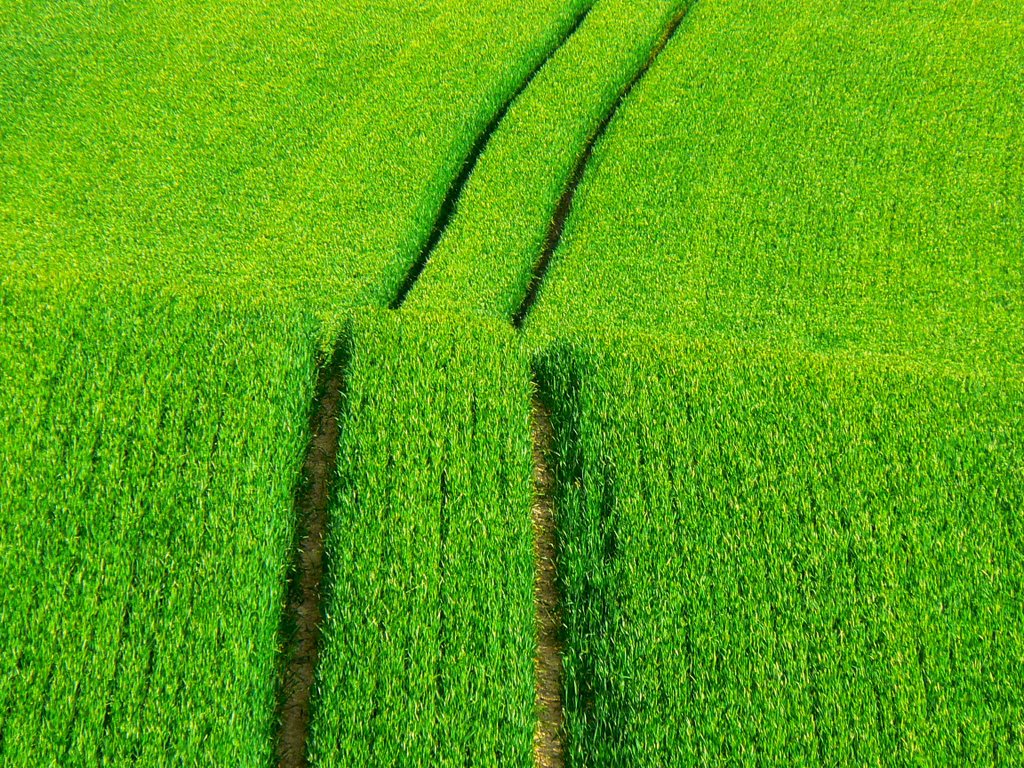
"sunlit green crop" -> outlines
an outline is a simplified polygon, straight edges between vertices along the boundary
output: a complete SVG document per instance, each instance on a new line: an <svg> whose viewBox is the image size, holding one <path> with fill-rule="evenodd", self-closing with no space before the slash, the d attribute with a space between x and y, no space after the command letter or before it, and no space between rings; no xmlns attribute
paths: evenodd
<svg viewBox="0 0 1024 768"><path fill-rule="evenodd" d="M1024 499L1022 256L1021 72L1024 12L1011 2L862 3L700 0L598 145L527 327L556 414L562 447L560 535L566 607L567 722L573 765L776 764L1016 764L1022 760L1024 550L1017 518Z"/></svg>
<svg viewBox="0 0 1024 768"><path fill-rule="evenodd" d="M323 613L308 746L311 765L533 765L535 636L530 401L537 387L553 412L568 766L767 765L1012 765L1024 763L1024 250L1024 7L1016 0L422 0L163 2L0 0L0 765L259 766L273 764L287 577L297 541L296 508L319 363L344 346L340 442L325 542ZM588 157L550 265L521 332L511 327L579 159ZM438 245L398 311L390 306L434 235Z"/></svg>

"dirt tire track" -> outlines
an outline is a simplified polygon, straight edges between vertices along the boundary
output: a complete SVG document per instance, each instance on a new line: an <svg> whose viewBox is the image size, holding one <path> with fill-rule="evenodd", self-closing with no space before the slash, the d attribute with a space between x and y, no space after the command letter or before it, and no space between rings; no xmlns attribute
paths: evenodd
<svg viewBox="0 0 1024 768"><path fill-rule="evenodd" d="M575 194L588 166L596 146L604 135L613 119L634 88L643 78L677 31L696 0L692 0L683 5L671 18L643 64L623 88L598 126L588 139L566 183L552 216L543 247L535 265L522 301L512 318L512 325L517 329L521 329L530 310L536 301L553 256L561 241L567 219L571 211Z"/></svg>
<svg viewBox="0 0 1024 768"><path fill-rule="evenodd" d="M275 759L279 768L305 768L308 764L308 740L310 720L310 700L315 681L322 617L320 586L323 576L323 549L329 503L336 474L340 435L339 421L345 388L343 350L339 348L329 363L320 369L314 403L310 415L310 439L302 466L301 481L295 492L296 536L295 558L291 569L280 633L283 650L279 681Z"/></svg>
<svg viewBox="0 0 1024 768"><path fill-rule="evenodd" d="M487 146L491 137L504 119L512 105L527 88L552 57L564 46L580 27L595 3L592 2L580 13L562 36L501 106L484 129L477 137L467 156L463 159L459 173L451 183L440 208L429 236L389 305L389 309L396 310L401 307L428 263L433 251L440 241L458 206L459 198L481 155Z"/></svg>
<svg viewBox="0 0 1024 768"><path fill-rule="evenodd" d="M536 615L537 649L535 660L537 725L534 736L534 764L539 768L561 768L564 764L564 738L562 692L563 669L561 636L562 624L556 565L557 545L554 498L555 483L553 471L548 460L552 450L553 438L550 412L537 393L533 397L531 419L533 446L533 474L534 496L532 515L536 569L534 590Z"/></svg>

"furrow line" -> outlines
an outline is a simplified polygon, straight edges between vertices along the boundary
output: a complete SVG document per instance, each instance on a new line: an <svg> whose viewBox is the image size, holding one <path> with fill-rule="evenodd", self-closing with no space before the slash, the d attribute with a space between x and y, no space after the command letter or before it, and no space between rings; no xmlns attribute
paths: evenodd
<svg viewBox="0 0 1024 768"><path fill-rule="evenodd" d="M310 415L310 439L303 462L301 479L295 493L296 543L280 633L283 650L279 682L275 759L279 768L305 768L308 764L308 742L310 719L310 700L315 678L322 618L321 595L324 538L326 533L328 508L336 474L340 435L340 418L345 389L344 370L347 356L345 348L339 347L329 361L319 369L315 400Z"/></svg>
<svg viewBox="0 0 1024 768"><path fill-rule="evenodd" d="M542 283L554 254L560 243L577 188L581 182L596 146L606 132L608 127L619 109L673 37L695 1L687 3L672 17L647 58L631 79L623 88L598 126L588 139L568 179L553 213L543 247L536 263L523 299L512 319L513 326L517 329L522 328L525 319L536 300Z"/></svg>
<svg viewBox="0 0 1024 768"><path fill-rule="evenodd" d="M484 129L477 137L469 152L463 160L458 174L452 182L441 205L430 233L418 256L411 266L389 307L392 311L401 307L425 268L457 209L462 192L478 161L494 133L507 114L512 105L527 88L556 52L566 44L580 27L595 3L590 3L576 18L554 47L549 51L501 106Z"/></svg>
<svg viewBox="0 0 1024 768"><path fill-rule="evenodd" d="M555 480L548 459L552 449L553 435L550 412L536 391L533 397L531 417L533 448L533 474L534 496L532 515L536 569L535 574L535 606L537 641L537 654L535 660L536 687L535 704L538 718L534 739L534 763L537 768L561 768L564 764L564 741L562 687L563 672L561 638L561 613L556 564L557 544L554 500Z"/></svg>

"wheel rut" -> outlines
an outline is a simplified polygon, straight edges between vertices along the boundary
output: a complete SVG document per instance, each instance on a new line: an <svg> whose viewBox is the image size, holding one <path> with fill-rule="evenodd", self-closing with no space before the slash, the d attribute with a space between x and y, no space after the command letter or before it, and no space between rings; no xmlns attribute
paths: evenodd
<svg viewBox="0 0 1024 768"><path fill-rule="evenodd" d="M345 390L346 347L340 346L329 361L320 367L314 403L310 415L309 429L311 436L303 461L301 479L295 493L296 540L280 634L283 649L278 684L277 729L275 736L275 760L278 768L303 768L308 765L308 743L310 719L310 700L314 685L323 612L320 589L324 571L324 541L327 525L328 507L336 474L340 435L340 419Z"/></svg>
<svg viewBox="0 0 1024 768"><path fill-rule="evenodd" d="M569 176L554 210L541 252L535 264L522 301L512 318L512 325L519 330L536 300L554 254L560 244L566 223L572 208L574 197L593 155L594 149L606 132L615 115L637 85L643 78L678 30L695 0L682 6L671 18L643 64L624 87L584 146Z"/></svg>
<svg viewBox="0 0 1024 768"><path fill-rule="evenodd" d="M458 174L451 183L433 224L431 231L420 252L410 268L389 306L391 310L400 309L425 268L457 209L462 192L480 157L513 104L529 86L551 58L569 41L582 24L593 6L592 2L577 17L555 45L533 69L501 106L484 129L477 137L469 152L463 160Z"/></svg>
<svg viewBox="0 0 1024 768"><path fill-rule="evenodd" d="M533 449L533 491L532 521L534 537L534 553L536 565L534 590L536 613L537 650L535 660L536 687L535 702L537 722L534 738L534 763L537 768L561 768L564 764L564 744L562 682L563 673L561 635L562 620L556 568L557 538L554 498L555 480L548 458L552 452L553 436L550 412L537 393L533 396L531 422Z"/></svg>

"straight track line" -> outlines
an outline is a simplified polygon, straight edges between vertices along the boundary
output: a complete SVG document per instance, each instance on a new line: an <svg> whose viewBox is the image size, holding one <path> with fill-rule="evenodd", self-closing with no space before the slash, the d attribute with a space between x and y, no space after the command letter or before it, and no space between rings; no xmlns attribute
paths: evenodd
<svg viewBox="0 0 1024 768"><path fill-rule="evenodd" d="M557 537L554 500L555 481L548 459L552 449L553 435L550 412L536 392L533 397L531 417L533 446L533 475L534 497L532 512L535 564L535 600L537 644L535 663L536 684L535 705L538 718L534 738L534 763L537 768L561 768L564 764L564 739L562 689L563 672L561 634L562 620L556 568Z"/></svg>
<svg viewBox="0 0 1024 768"><path fill-rule="evenodd" d="M327 524L327 512L336 473L340 436L339 420L345 387L344 373L346 350L339 347L329 362L320 369L314 404L310 417L310 438L302 468L302 479L295 493L294 506L297 526L295 556L291 571L280 633L284 650L279 682L275 759L279 768L305 768L308 764L308 742L310 719L310 700L315 678L322 618L320 586L323 576L323 547Z"/></svg>

